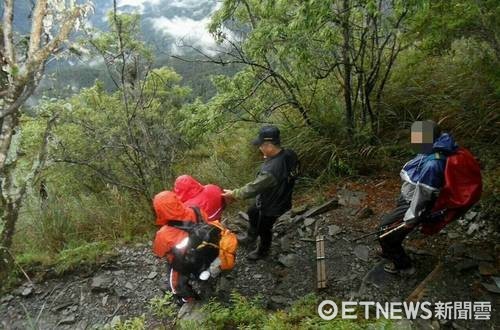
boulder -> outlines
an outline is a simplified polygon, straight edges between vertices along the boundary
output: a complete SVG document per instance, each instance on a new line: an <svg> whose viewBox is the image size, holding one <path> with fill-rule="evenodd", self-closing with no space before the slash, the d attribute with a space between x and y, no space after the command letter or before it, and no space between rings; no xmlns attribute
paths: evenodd
<svg viewBox="0 0 500 330"><path fill-rule="evenodd" d="M314 218L305 218L304 220L304 224L306 227L310 226L316 222L316 219Z"/></svg>
<svg viewBox="0 0 500 330"><path fill-rule="evenodd" d="M369 247L365 245L357 245L354 250L354 254L360 259L364 261L368 261L369 257Z"/></svg>
<svg viewBox="0 0 500 330"><path fill-rule="evenodd" d="M342 232L342 230L339 226L335 225L331 225L329 226L328 227L328 234L329 236L333 236Z"/></svg>
<svg viewBox="0 0 500 330"><path fill-rule="evenodd" d="M111 278L104 275L99 275L92 278L91 286L91 290L99 292L100 291L105 291L110 290L112 284L112 280Z"/></svg>

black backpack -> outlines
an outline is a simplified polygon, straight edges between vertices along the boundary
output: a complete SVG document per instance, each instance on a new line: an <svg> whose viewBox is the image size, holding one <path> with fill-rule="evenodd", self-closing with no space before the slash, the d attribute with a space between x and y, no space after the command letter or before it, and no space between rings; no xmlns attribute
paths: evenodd
<svg viewBox="0 0 500 330"><path fill-rule="evenodd" d="M197 276L203 271L207 269L214 260L218 257L219 251L218 245L221 236L220 229L205 222L202 217L200 210L196 207L192 207L196 215L196 223L190 223L178 220L170 221L169 225L185 231L189 234L189 239L186 247L173 249L174 259L172 265L173 269L185 275L192 275Z"/></svg>

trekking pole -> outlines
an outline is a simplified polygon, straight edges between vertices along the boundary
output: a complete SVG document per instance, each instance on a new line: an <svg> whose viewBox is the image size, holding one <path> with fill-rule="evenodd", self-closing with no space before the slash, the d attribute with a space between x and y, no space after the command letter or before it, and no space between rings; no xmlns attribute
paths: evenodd
<svg viewBox="0 0 500 330"><path fill-rule="evenodd" d="M355 239L354 241L357 241L361 239L375 235L379 235L379 234L384 232L386 230L392 230L396 228L397 226L397 224L392 224L387 227L389 228L380 229L376 231L363 235Z"/></svg>
<svg viewBox="0 0 500 330"><path fill-rule="evenodd" d="M404 222L402 223L398 226L386 232L379 236L379 239L381 239L394 232L397 231L406 226L406 223Z"/></svg>
<svg viewBox="0 0 500 330"><path fill-rule="evenodd" d="M366 234L359 237L354 240L355 241L357 241L365 238L368 237L379 234L381 231L382 230L377 230L377 231Z"/></svg>

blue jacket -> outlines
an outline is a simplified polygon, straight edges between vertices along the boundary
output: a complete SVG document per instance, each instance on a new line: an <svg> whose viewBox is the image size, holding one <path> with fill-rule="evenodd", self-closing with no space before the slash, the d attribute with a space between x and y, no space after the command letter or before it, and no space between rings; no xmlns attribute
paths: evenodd
<svg viewBox="0 0 500 330"><path fill-rule="evenodd" d="M421 153L405 164L400 173L401 178L403 182L401 189L401 195L406 201L410 203L410 206L404 217L404 221L417 218L431 209L435 200L439 194L440 190L444 184L444 173L446 162L446 156L454 153L458 147L451 135L444 133L436 139L433 145L432 153L426 154Z"/></svg>

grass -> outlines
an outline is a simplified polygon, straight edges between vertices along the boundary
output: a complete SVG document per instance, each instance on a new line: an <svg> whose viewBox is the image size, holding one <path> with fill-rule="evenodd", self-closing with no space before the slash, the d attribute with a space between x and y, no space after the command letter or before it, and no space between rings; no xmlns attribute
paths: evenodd
<svg viewBox="0 0 500 330"><path fill-rule="evenodd" d="M263 329L268 330L281 329L285 330L296 329L364 329L369 327L371 329L391 329L391 322L387 320L378 320L374 321L368 320L343 320L339 318L330 321L326 321L320 318L317 313L317 309L319 298L312 293L298 300L287 310L270 311L265 308L260 297L250 299L242 296L233 292L231 299L231 304L227 306L213 300L201 308L207 319L200 322L194 321L181 321L176 325L182 329Z"/></svg>
<svg viewBox="0 0 500 330"><path fill-rule="evenodd" d="M83 266L86 267L91 267L99 264L103 262L114 255L114 253L110 244L106 242L94 242L90 243L87 243L63 250L59 253L55 262L55 269L56 273L60 274L71 271Z"/></svg>

